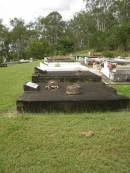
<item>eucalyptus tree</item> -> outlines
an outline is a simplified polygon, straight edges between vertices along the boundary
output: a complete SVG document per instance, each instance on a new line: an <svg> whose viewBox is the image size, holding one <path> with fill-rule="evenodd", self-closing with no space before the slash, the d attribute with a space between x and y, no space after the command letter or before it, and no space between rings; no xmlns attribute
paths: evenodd
<svg viewBox="0 0 130 173"><path fill-rule="evenodd" d="M96 21L96 26L98 31L102 31L105 32L115 21L114 22L113 10L112 12L113 8L112 9L114 2L113 0L84 0L86 3L86 9L88 12L92 12L90 13L95 17Z"/></svg>
<svg viewBox="0 0 130 173"><path fill-rule="evenodd" d="M2 24L2 20L0 20L0 63L3 62L4 59L7 59L7 46L8 48L7 43L8 29Z"/></svg>
<svg viewBox="0 0 130 173"><path fill-rule="evenodd" d="M91 39L94 32L96 32L96 22L94 18L90 13L83 11L78 13L77 13L71 21L70 21L69 25L71 33L71 38L72 36L75 44L75 49L80 49L89 48L91 43Z"/></svg>
<svg viewBox="0 0 130 173"><path fill-rule="evenodd" d="M59 39L63 36L64 32L65 23L62 19L62 18L61 14L55 11L53 12L52 12L46 17L41 18L40 21L42 33L42 39L43 39L49 42L50 46L53 47L54 51L56 51L58 42Z"/></svg>
<svg viewBox="0 0 130 173"><path fill-rule="evenodd" d="M14 57L15 55L17 59L26 58L25 50L29 39L29 35L27 29L27 28L23 20L21 19L20 19L15 18L10 21L10 22L12 29L10 32L10 41L11 39L10 46L10 53L11 51L13 55L14 53Z"/></svg>
<svg viewBox="0 0 130 173"><path fill-rule="evenodd" d="M119 23L129 22L130 20L130 0L115 0L114 3L113 7L114 7L115 12L115 16L117 19Z"/></svg>

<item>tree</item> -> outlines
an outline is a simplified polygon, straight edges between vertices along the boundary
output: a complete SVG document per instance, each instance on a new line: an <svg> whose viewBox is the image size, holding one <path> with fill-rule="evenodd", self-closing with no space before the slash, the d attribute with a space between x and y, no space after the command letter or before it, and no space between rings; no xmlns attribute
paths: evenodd
<svg viewBox="0 0 130 173"><path fill-rule="evenodd" d="M49 56L50 55L50 51L51 49L47 42L45 41L33 41L35 42L31 42L30 45L29 44L26 50L27 54L30 58L38 59L41 59L46 56Z"/></svg>
<svg viewBox="0 0 130 173"><path fill-rule="evenodd" d="M58 40L60 39L60 36L61 38L64 32L64 23L62 19L62 16L57 12L51 12L47 17L43 18L40 19L40 21L42 28L42 39L48 41L51 46L52 46L54 51L58 50L57 49Z"/></svg>
<svg viewBox="0 0 130 173"><path fill-rule="evenodd" d="M8 33L8 29L2 24L2 20L0 20L0 63L2 63L4 58L7 58L6 53L6 41Z"/></svg>
<svg viewBox="0 0 130 173"><path fill-rule="evenodd" d="M115 10L116 17L119 23L129 22L130 20L130 0L115 0L113 4L114 12Z"/></svg>
<svg viewBox="0 0 130 173"><path fill-rule="evenodd" d="M18 59L25 58L26 58L25 49L27 45L27 43L29 39L27 29L25 25L23 20L21 19L14 18L14 19L10 21L10 23L13 28L10 32L10 37L11 41L10 46L10 51L16 54Z"/></svg>
<svg viewBox="0 0 130 173"><path fill-rule="evenodd" d="M3 58L10 59L18 59L30 57L37 58L42 58L45 56L60 54L66 54L73 51L81 50L86 49L105 50L114 50L119 49L126 50L130 50L130 0L84 0L86 3L86 10L75 14L71 20L64 22L60 13L56 11L52 12L45 17L41 17L37 18L35 22L31 22L26 25L22 19L15 18L10 21L11 28L9 31L0 21L0 55L1 61Z"/></svg>
<svg viewBox="0 0 130 173"><path fill-rule="evenodd" d="M113 24L114 22L115 24L115 19L113 15L113 7L114 1L110 0L84 0L86 3L86 7L87 11L88 11L95 17L97 30L99 31L103 31L104 32L110 28Z"/></svg>
<svg viewBox="0 0 130 173"><path fill-rule="evenodd" d="M116 28L115 37L118 43L118 47L124 49L122 50L126 51L128 50L128 46L130 39L130 24L126 23L125 23L117 27Z"/></svg>
<svg viewBox="0 0 130 173"><path fill-rule="evenodd" d="M65 36L61 38L58 43L58 53L64 55L67 53L69 53L73 51L74 49L74 41L70 38L67 36Z"/></svg>
<svg viewBox="0 0 130 173"><path fill-rule="evenodd" d="M96 26L96 24L94 19L92 15L86 12L79 12L81 13L77 13L74 17L74 19L69 22L69 26L68 27L70 31L70 34L69 34L71 38L73 38L75 44L74 46L76 50L79 49L89 48L90 46L90 40L92 36L92 35L96 30L95 24Z"/></svg>

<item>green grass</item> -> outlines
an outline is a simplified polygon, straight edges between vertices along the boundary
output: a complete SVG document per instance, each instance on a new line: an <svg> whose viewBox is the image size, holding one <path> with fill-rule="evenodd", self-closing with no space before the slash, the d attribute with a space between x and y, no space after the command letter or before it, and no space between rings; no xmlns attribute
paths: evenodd
<svg viewBox="0 0 130 173"><path fill-rule="evenodd" d="M57 115L33 116L29 115L13 118L0 118L0 173L60 173L118 173L129 173L130 171L130 117L129 113L101 113L91 114L83 113L85 114L69 115L71 114L65 115L61 114ZM89 138L81 135L82 132L92 130L95 134L93 137Z"/></svg>
<svg viewBox="0 0 130 173"><path fill-rule="evenodd" d="M39 62L33 62L35 63L25 64L21 64L9 66L8 68L0 68L0 112L2 112L7 111L11 109L15 109L16 98L17 98L22 94L23 90L23 84L29 80L31 80L31 78L34 68Z"/></svg>
<svg viewBox="0 0 130 173"><path fill-rule="evenodd" d="M25 82L31 79L33 68L40 62L35 62L31 64L27 64L10 66L7 68L0 69L0 173L129 173L130 171L130 112L93 113L71 114L65 114L61 113L57 114L54 113L50 114L38 114L37 116L34 114L26 114L24 115L16 114L15 107L16 98L20 96L23 91L22 87ZM130 97L129 86L115 86L120 94L124 94ZM94 132L95 135L91 137L82 136L81 133L90 131L90 130Z"/></svg>
<svg viewBox="0 0 130 173"><path fill-rule="evenodd" d="M130 98L130 85L114 85L116 86L112 86L118 91L118 95L119 94L126 96Z"/></svg>

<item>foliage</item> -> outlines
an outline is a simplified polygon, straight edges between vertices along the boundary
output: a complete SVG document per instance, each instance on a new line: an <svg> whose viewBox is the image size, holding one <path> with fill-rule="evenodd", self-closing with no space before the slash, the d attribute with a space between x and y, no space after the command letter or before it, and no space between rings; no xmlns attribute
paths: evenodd
<svg viewBox="0 0 130 173"><path fill-rule="evenodd" d="M17 54L17 58L20 59L26 58L25 51L25 49L27 45L28 36L27 29L24 23L25 22L20 19L19 21L16 17L15 19L10 21L11 25L13 28L11 32L10 33L11 46L10 50L11 52L15 52Z"/></svg>
<svg viewBox="0 0 130 173"><path fill-rule="evenodd" d="M102 54L104 57L113 58L115 57L113 56L115 56L113 52L109 51L106 51L102 52Z"/></svg>
<svg viewBox="0 0 130 173"><path fill-rule="evenodd" d="M43 59L44 57L49 55L51 50L50 49L49 45L46 41L42 42L44 41L33 41L35 42L31 42L28 46L27 51L26 49L28 57L36 59Z"/></svg>
<svg viewBox="0 0 130 173"><path fill-rule="evenodd" d="M55 52L53 53L57 53L57 46L59 39L63 36L64 30L64 23L62 19L62 17L59 13L54 11L55 12L51 12L47 17L43 18L42 17L39 21L41 26L41 31L42 29L41 35L42 39L48 41L49 45L52 45L50 46L54 49L51 50Z"/></svg>
<svg viewBox="0 0 130 173"><path fill-rule="evenodd" d="M70 21L64 21L60 13L56 11L51 12L45 17L42 16L36 19L36 21L25 24L25 22L21 19L15 18L10 20L10 28L6 28L2 23L0 20L0 59L15 60L21 59L25 59L30 57L41 58L44 56L56 55L61 54L66 54L71 52L76 51L87 49L93 49L96 51L116 51L114 50L129 51L130 49L130 0L113 0L83 0L86 4L86 10L76 13Z"/></svg>
<svg viewBox="0 0 130 173"><path fill-rule="evenodd" d="M64 37L60 39L58 43L58 47L57 50L58 48L58 53L62 55L66 55L64 54L69 53L73 51L74 49L74 44L73 40L72 40L68 37Z"/></svg>

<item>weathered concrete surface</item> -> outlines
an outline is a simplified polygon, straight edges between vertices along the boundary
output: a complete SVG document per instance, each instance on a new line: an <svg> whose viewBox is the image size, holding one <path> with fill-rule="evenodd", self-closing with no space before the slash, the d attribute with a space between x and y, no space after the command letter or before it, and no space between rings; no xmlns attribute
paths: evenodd
<svg viewBox="0 0 130 173"><path fill-rule="evenodd" d="M46 84L40 85L40 90L38 91L25 91L23 95L17 100L17 110L20 112L50 112L54 111L69 112L90 111L99 111L116 110L124 108L127 108L129 104L129 99L126 97L117 95L116 91L112 88L108 87L104 84L100 82L101 83L79 83L81 87L81 94L77 95L67 95L66 92L66 87L70 84L68 83L60 83L59 88L50 90L46 89Z"/></svg>

